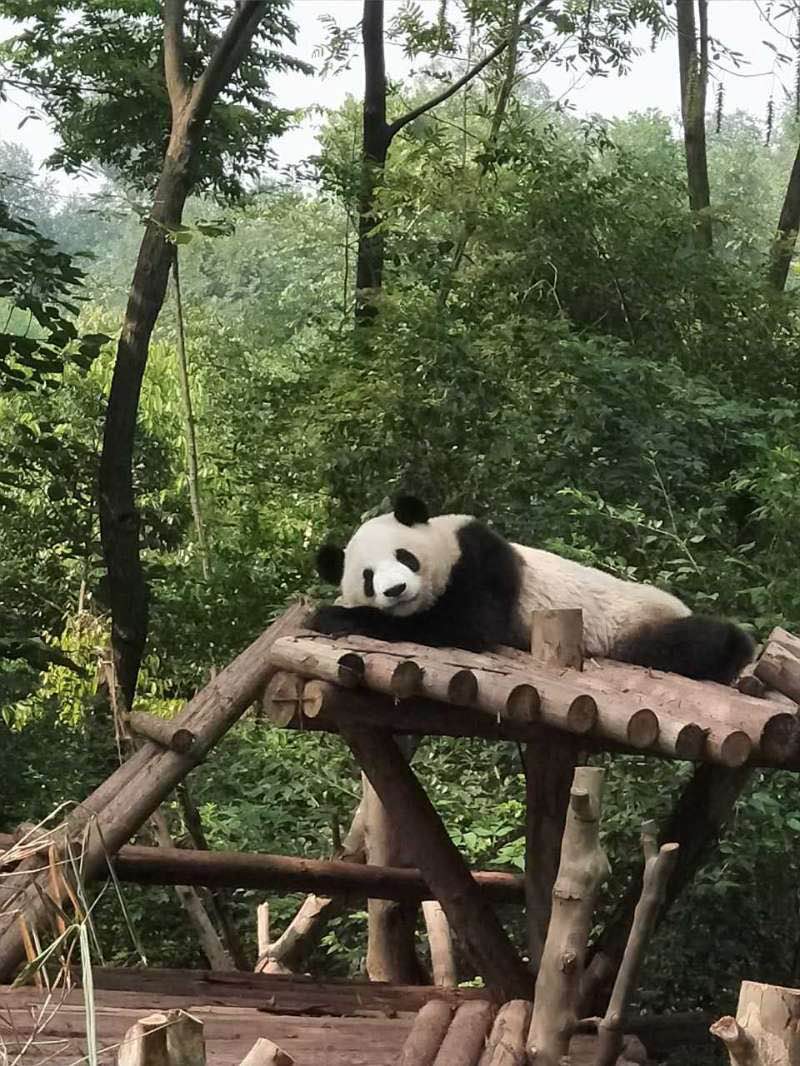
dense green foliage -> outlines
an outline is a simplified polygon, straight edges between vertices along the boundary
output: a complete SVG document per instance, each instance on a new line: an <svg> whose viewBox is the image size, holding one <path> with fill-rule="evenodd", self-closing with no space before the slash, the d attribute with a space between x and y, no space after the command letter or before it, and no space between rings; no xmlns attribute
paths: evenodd
<svg viewBox="0 0 800 1066"><path fill-rule="evenodd" d="M680 144L665 117L649 113L605 126L564 117L538 90L513 100L490 161L483 156L489 109L479 93L425 117L398 137L380 196L390 258L379 316L366 329L352 329L354 143L358 115L351 104L329 118L312 185L265 185L224 216L229 232L208 236L197 223L219 212L205 199L191 203L181 261L211 577L203 578L188 505L174 356L174 307L162 314L141 402L136 477L143 514L144 560L154 600L151 637L140 690L143 707L166 714L260 630L293 594L314 588L312 548L329 531L340 535L400 486L421 492L436 509L477 512L513 538L669 588L699 608L723 611L763 634L775 622L800 630L799 418L796 298L768 296L761 275L798 131L790 123L768 150L752 122L734 115L710 141L717 249L710 258L692 246ZM0 479L0 608L42 651L0 673L0 807L4 828L80 797L115 761L113 730L95 703L95 666L105 646L105 603L94 507L95 464L110 362L107 351L88 370L68 365L55 389L0 394L0 445L11 475ZM742 976L795 985L800 977L800 947L785 931L796 927L800 804L795 783L780 773L756 776L716 859L682 900L649 957L639 1001L650 1008L725 1007ZM324 856L350 818L359 784L352 763L333 738L288 735L248 720L214 753L192 784L212 845ZM515 747L429 740L416 760L457 841L475 866L521 864L522 779ZM94 253L80 327L88 333L114 332L140 231L136 218L90 223L77 204L41 208L40 228ZM665 812L688 771L650 759L610 760L604 832L614 872L605 903L617 896L637 860L640 821ZM170 891L125 893L147 956L169 964L200 961ZM356 970L363 960L363 915L336 921L315 963L336 974ZM104 902L104 949L116 961L134 953L111 899ZM254 893L239 892L234 903L244 933L252 939ZM276 905L276 925L292 913L291 899Z"/></svg>

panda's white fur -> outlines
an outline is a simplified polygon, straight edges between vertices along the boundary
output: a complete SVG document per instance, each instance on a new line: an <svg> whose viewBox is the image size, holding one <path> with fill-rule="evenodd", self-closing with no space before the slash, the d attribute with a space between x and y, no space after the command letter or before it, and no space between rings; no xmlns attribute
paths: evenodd
<svg viewBox="0 0 800 1066"><path fill-rule="evenodd" d="M619 639L635 631L644 624L690 616L690 609L674 596L650 585L631 582L543 550L512 544L523 560L521 607L527 618L532 610L558 608L580 608L583 612L584 652L591 656L606 656Z"/></svg>
<svg viewBox="0 0 800 1066"><path fill-rule="evenodd" d="M341 594L335 603L347 606L373 606L397 617L409 616L429 608L444 592L452 571L461 554L456 534L460 528L474 519L464 515L444 515L430 518L427 523L409 526L401 524L392 513L369 519L354 533L344 550L344 571L341 583ZM415 572L396 559L397 550L408 550L420 561L419 571ZM366 568L373 571L374 597L367 596L364 591L363 572ZM399 597L386 597L386 591L400 583L407 587Z"/></svg>
<svg viewBox="0 0 800 1066"><path fill-rule="evenodd" d="M481 650L503 644L524 648L528 645L531 612L538 609L579 608L583 611L584 653L589 656L608 657L700 678L729 682L752 656L753 642L747 634L729 622L695 615L677 598L650 585L627 581L543 550L512 543L469 515L452 514L429 517L424 503L413 497L400 497L393 513L370 519L357 529L344 550L328 544L319 551L318 566L323 578L341 586L336 605L318 609L311 626L336 636L354 632L379 639Z"/></svg>
<svg viewBox="0 0 800 1066"><path fill-rule="evenodd" d="M354 534L345 548L341 593L335 602L345 607L372 606L395 617L407 617L429 608L443 594L461 551L457 537L459 530L476 519L467 515L441 515L430 518L427 523L410 526L398 522L393 513L369 519ZM630 582L550 552L509 542L522 561L520 598L518 608L522 619L528 619L533 609L580 608L583 612L584 650L588 656L606 656L620 638L647 624L690 615L689 609L679 599L650 585ZM395 558L398 549L412 552L421 565L416 573ZM365 595L363 576L365 568L373 571L374 596ZM402 584L406 587L399 596L386 596L386 591Z"/></svg>

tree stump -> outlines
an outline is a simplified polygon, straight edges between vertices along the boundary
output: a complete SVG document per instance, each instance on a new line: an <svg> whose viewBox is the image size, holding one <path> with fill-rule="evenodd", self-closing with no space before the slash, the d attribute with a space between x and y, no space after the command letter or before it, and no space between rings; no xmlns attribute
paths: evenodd
<svg viewBox="0 0 800 1066"><path fill-rule="evenodd" d="M732 1066L796 1066L800 1061L800 990L791 989L744 980L741 985L736 1017L726 1016L721 1018L710 1027L710 1031L726 1045Z"/></svg>

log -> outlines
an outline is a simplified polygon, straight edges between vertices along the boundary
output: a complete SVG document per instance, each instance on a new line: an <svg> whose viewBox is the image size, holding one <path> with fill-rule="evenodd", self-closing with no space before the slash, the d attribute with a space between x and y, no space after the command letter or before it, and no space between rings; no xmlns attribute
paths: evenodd
<svg viewBox="0 0 800 1066"><path fill-rule="evenodd" d="M491 992L503 1001L523 994L529 985L527 973L490 905L479 889L422 787L392 738L379 732L351 726L342 721L339 730L387 809L402 813L407 830L409 851L435 896L443 906L449 922L469 961L483 978Z"/></svg>
<svg viewBox="0 0 800 1066"><path fill-rule="evenodd" d="M755 667L755 675L768 686L778 690L796 703L800 702L800 654L775 640L770 639Z"/></svg>
<svg viewBox="0 0 800 1066"><path fill-rule="evenodd" d="M607 859L599 844L599 828L604 770L580 765L575 771L561 851L558 875L554 886L551 918L536 982L533 1010L527 1044L528 1057L539 1066L558 1066L569 1053L569 1045L578 1020L577 1008L580 984L597 891L610 872Z"/></svg>
<svg viewBox="0 0 800 1066"><path fill-rule="evenodd" d="M485 1001L473 1001L461 1005L456 1012L434 1061L434 1066L477 1066L491 1026L494 1012L491 1004Z"/></svg>
<svg viewBox="0 0 800 1066"><path fill-rule="evenodd" d="M757 664L757 659L747 665L742 671L736 683L737 689L742 693L751 697L758 698L764 698L767 691L767 685L755 675L755 668Z"/></svg>
<svg viewBox="0 0 800 1066"><path fill-rule="evenodd" d="M501 1007L497 1015L488 1041L479 1062L479 1066L525 1066L526 1059L525 1042L531 1016L532 1004L529 1000L512 1000Z"/></svg>
<svg viewBox="0 0 800 1066"><path fill-rule="evenodd" d="M173 721L145 712L133 712L125 716L125 722L131 732L137 736L151 741L164 748L183 754L188 753L191 749L195 742L195 735L191 730L175 725Z"/></svg>
<svg viewBox="0 0 800 1066"><path fill-rule="evenodd" d="M768 637L767 643L772 642L782 646L800 658L800 638L781 627L775 627L770 633Z"/></svg>
<svg viewBox="0 0 800 1066"><path fill-rule="evenodd" d="M421 903L430 949L433 984L442 987L457 987L457 971L450 927L443 909L437 900L426 900Z"/></svg>
<svg viewBox="0 0 800 1066"><path fill-rule="evenodd" d="M648 941L665 898L667 883L677 861L679 846L675 843L667 843L658 848L655 823L647 822L642 828L642 843L645 859L641 896L635 910L630 933L612 991L607 1011L598 1028L598 1046L595 1066L614 1066L622 1051L624 1034L623 1027L626 1008L634 991Z"/></svg>
<svg viewBox="0 0 800 1066"><path fill-rule="evenodd" d="M237 721L269 680L274 671L268 653L277 639L298 627L308 614L308 606L301 602L291 607L209 684L189 702L173 722L176 727L189 729L197 737L189 755L163 749L147 741L79 807L73 809L56 832L59 848L66 841L79 841L90 826L80 849L82 875L89 879L96 877L123 843L131 838L175 787ZM35 926L46 917L50 904L46 897L46 871L29 871L26 885L12 885L12 896L18 894L14 904L29 926ZM25 955L19 923L0 925L0 982L10 980Z"/></svg>
<svg viewBox="0 0 800 1066"><path fill-rule="evenodd" d="M748 981L743 981L741 985L736 1017L725 1016L710 1026L710 1032L723 1042L728 1052L732 1066L793 1066L800 1061L800 990Z"/></svg>
<svg viewBox="0 0 800 1066"><path fill-rule="evenodd" d="M605 685L641 700L650 700L650 705L679 719L693 721L709 729L711 738L717 737L717 743L721 743L725 736L734 731L746 733L754 747L768 759L775 761L790 757L792 750L791 743L800 737L800 723L787 721L785 705L745 695L732 688L709 681L699 682L679 676L604 660L587 665L585 672L587 679L597 677Z"/></svg>
<svg viewBox="0 0 800 1066"><path fill-rule="evenodd" d="M431 1000L422 1007L417 1014L398 1061L398 1066L432 1066L453 1017L453 1009L448 1002Z"/></svg>
<svg viewBox="0 0 800 1066"><path fill-rule="evenodd" d="M121 882L155 885L183 884L213 888L243 888L294 892L317 888L321 892L346 896L357 901L369 895L379 898L419 902L434 898L431 890L418 870L414 868L366 866L354 860L318 860L263 853L230 852L131 845L124 845L113 860L116 875ZM476 871L472 875L476 883L491 901L498 904L521 903L524 899L524 885L522 876L499 871ZM15 843L13 834L0 834L0 850ZM270 949L271 954L279 941L274 941Z"/></svg>
<svg viewBox="0 0 800 1066"><path fill-rule="evenodd" d="M118 1050L117 1060L118 1066L171 1066L167 1046L167 1032L168 1020L165 1013L155 1012L141 1019L129 1028L125 1034Z"/></svg>
<svg viewBox="0 0 800 1066"><path fill-rule="evenodd" d="M241 1066L293 1066L295 1060L272 1041L266 1038L258 1038L248 1053L242 1061Z"/></svg>

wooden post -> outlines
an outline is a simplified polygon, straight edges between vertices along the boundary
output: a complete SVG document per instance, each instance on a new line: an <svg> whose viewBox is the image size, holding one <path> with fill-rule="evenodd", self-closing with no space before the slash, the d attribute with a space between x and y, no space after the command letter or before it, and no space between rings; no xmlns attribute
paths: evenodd
<svg viewBox="0 0 800 1066"><path fill-rule="evenodd" d="M553 886L557 874L570 790L580 751L578 738L567 733L540 727L537 741L526 744L524 751L524 765L526 788L526 857L525 861L526 913L529 958L534 971L538 969L550 919ZM531 635L531 656L541 664L582 670L582 610L533 611Z"/></svg>
<svg viewBox="0 0 800 1066"><path fill-rule="evenodd" d="M647 944L666 894L667 883L678 856L678 843L667 843L658 848L655 822L646 822L642 829L642 844L645 858L642 893L634 914L631 930L606 1013L598 1028L598 1047L595 1066L615 1066L623 1047L623 1030L625 1009L634 990Z"/></svg>
<svg viewBox="0 0 800 1066"><path fill-rule="evenodd" d="M569 1046L578 1018L577 1009L580 984L597 891L609 872L607 859L599 844L599 828L604 771L598 768L576 767L570 796L557 879L553 887L552 913L537 978L527 1050L530 1060L538 1066L559 1066L569 1052Z"/></svg>
<svg viewBox="0 0 800 1066"><path fill-rule="evenodd" d="M440 987L457 987L457 971L450 928L444 910L437 900L427 900L421 903L430 947L433 984Z"/></svg>
<svg viewBox="0 0 800 1066"><path fill-rule="evenodd" d="M452 930L462 946L465 954L494 996L501 1000L524 997L530 988L530 979L497 917L473 879L461 855L453 843L427 795L391 737L373 730L352 727L341 720L339 724L341 733L384 804L391 811L402 812L407 829L408 850L433 893L443 906Z"/></svg>
<svg viewBox="0 0 800 1066"><path fill-rule="evenodd" d="M710 1031L724 1043L730 1058L731 1066L793 1066L800 1061L800 990L745 981L741 985L736 1017L724 1016L711 1026Z"/></svg>
<svg viewBox="0 0 800 1066"><path fill-rule="evenodd" d="M531 619L531 656L544 665L582 670L583 666L583 633L581 609L534 610Z"/></svg>
<svg viewBox="0 0 800 1066"><path fill-rule="evenodd" d="M370 980L406 985L420 983L422 972L415 948L415 931L419 908L416 902L405 902L371 897L367 903L368 919L368 936L366 968ZM366 832L367 866L406 866L405 830L386 807L366 776L362 774L362 791L366 804Z"/></svg>

